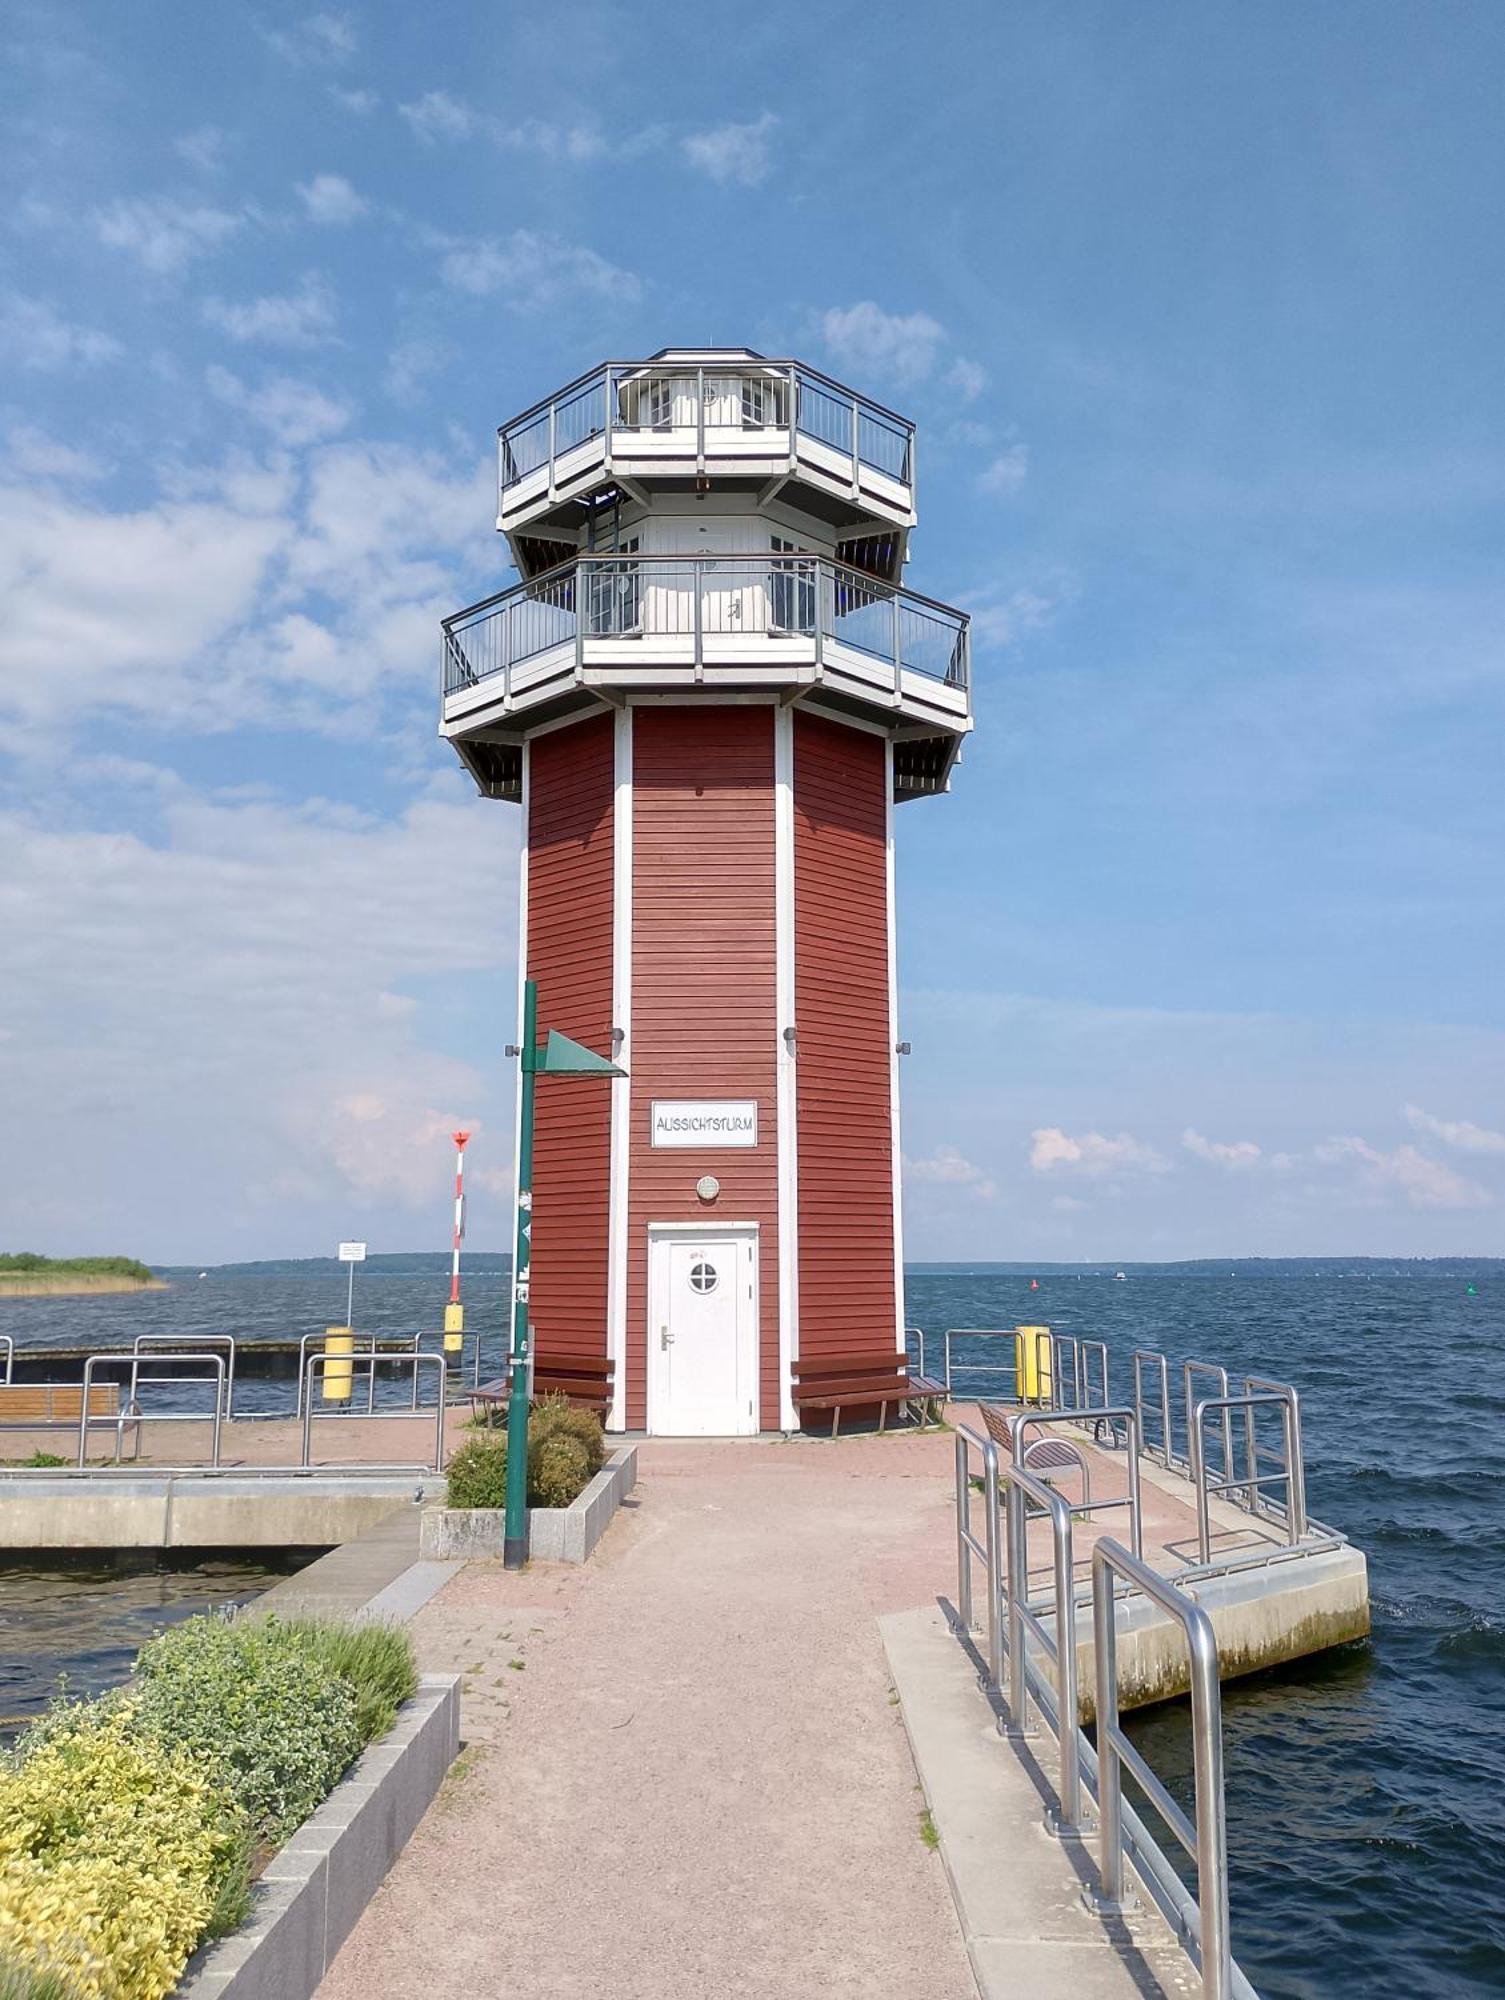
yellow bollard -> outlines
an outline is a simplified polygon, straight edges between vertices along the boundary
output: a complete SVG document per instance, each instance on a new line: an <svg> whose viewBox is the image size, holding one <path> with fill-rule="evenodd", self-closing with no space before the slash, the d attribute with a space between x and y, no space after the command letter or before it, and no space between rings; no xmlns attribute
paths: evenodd
<svg viewBox="0 0 1505 2000"><path fill-rule="evenodd" d="M325 1334L323 1351L326 1358L325 1367L321 1370L323 1399L332 1402L348 1402L352 1396L354 1335L351 1327L328 1327Z"/></svg>
<svg viewBox="0 0 1505 2000"><path fill-rule="evenodd" d="M459 1353L463 1347L463 1303L454 1302L445 1305L443 1325L443 1347L446 1353Z"/></svg>
<svg viewBox="0 0 1505 2000"><path fill-rule="evenodd" d="M1051 1329L1047 1326L1021 1325L1015 1327L1016 1345L1016 1398L1021 1403L1046 1403L1051 1395Z"/></svg>

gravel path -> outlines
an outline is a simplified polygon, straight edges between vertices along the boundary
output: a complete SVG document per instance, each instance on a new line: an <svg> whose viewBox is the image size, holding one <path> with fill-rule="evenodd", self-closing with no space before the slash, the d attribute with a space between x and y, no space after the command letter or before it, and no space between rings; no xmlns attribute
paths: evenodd
<svg viewBox="0 0 1505 2000"><path fill-rule="evenodd" d="M464 1672L467 1752L319 1990L323 2000L477 2000L477 1996L592 1996L592 2000L885 1995L890 2000L968 2000L975 1990L941 1866L921 1837L920 1794L874 1621L881 1612L924 1604L947 1588L951 1563L949 1438L933 1435L820 1442L644 1445L638 1492L586 1569L540 1566L513 1577L494 1564L470 1564L413 1623L424 1667Z"/></svg>

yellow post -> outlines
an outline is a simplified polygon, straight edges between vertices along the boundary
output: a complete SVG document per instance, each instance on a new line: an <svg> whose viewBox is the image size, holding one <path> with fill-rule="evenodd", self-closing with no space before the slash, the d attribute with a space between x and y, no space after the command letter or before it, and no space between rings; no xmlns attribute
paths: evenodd
<svg viewBox="0 0 1505 2000"><path fill-rule="evenodd" d="M1051 1393L1051 1329L1047 1326L1021 1325L1015 1327L1016 1345L1016 1398L1021 1403L1043 1403L1049 1400Z"/></svg>
<svg viewBox="0 0 1505 2000"><path fill-rule="evenodd" d="M327 1363L321 1372L323 1400L348 1403L352 1395L354 1334L352 1327L326 1327L323 1350Z"/></svg>
<svg viewBox="0 0 1505 2000"><path fill-rule="evenodd" d="M463 1347L464 1308L461 1302L451 1302L445 1306L443 1325L443 1348L446 1353L459 1353Z"/></svg>

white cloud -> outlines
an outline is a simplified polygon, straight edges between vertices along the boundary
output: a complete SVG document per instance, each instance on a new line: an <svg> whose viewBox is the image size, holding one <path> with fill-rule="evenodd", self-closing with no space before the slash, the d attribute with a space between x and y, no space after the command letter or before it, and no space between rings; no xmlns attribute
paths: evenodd
<svg viewBox="0 0 1505 2000"><path fill-rule="evenodd" d="M204 321L240 342L257 342L299 348L322 344L332 339L335 320L335 296L328 282L316 273L307 273L296 294L260 297L238 303L213 296L204 301L201 310Z"/></svg>
<svg viewBox="0 0 1505 2000"><path fill-rule="evenodd" d="M133 256L147 270L158 275L174 274L195 258L215 250L244 225L247 215L206 204L166 196L120 199L95 213L94 224L100 242Z"/></svg>
<svg viewBox="0 0 1505 2000"><path fill-rule="evenodd" d="M826 309L820 320L820 335L838 365L875 378L885 378L903 386L921 380L931 372L945 336L943 327L925 312L893 316L868 299L847 307Z"/></svg>
<svg viewBox="0 0 1505 2000"><path fill-rule="evenodd" d="M413 102L398 105L399 113L417 139L432 144L441 140L460 141L470 137L477 124L477 116L470 106L441 90L432 90Z"/></svg>
<svg viewBox="0 0 1505 2000"><path fill-rule="evenodd" d="M1424 1210L1465 1210L1491 1206L1494 1198L1488 1190L1443 1163L1427 1157L1409 1143L1388 1151L1376 1148L1360 1137L1333 1137L1315 1149L1316 1160L1327 1165L1353 1161L1359 1169L1361 1185L1379 1198L1398 1193L1411 1207Z"/></svg>
<svg viewBox="0 0 1505 2000"><path fill-rule="evenodd" d="M174 151L192 167L205 175L216 175L223 170L227 152L231 143L229 136L224 130L213 125L204 125L174 141Z"/></svg>
<svg viewBox="0 0 1505 2000"><path fill-rule="evenodd" d="M66 321L48 301L13 293L0 302L0 354L19 367L40 372L56 372L72 367L94 366L118 358L124 351L120 343L108 333Z"/></svg>
<svg viewBox="0 0 1505 2000"><path fill-rule="evenodd" d="M350 15L321 9L284 29L263 29L267 43L281 56L296 67L322 66L344 62L356 53L359 41Z"/></svg>
<svg viewBox="0 0 1505 2000"><path fill-rule="evenodd" d="M504 1118L491 1110L501 1065L485 1076L428 1044L431 1016L424 1002L392 1007L439 966L501 978L514 893L516 818L445 787L450 796L419 799L388 820L324 802L212 799L159 772L155 835L58 828L54 816L0 815L0 922L10 935L7 1029L0 1065L9 1143L0 1158L0 1211L12 1216L76 1203L76 1235L139 1242L150 1256L231 1254L234 1244L277 1237L312 1250L325 1235L367 1233L379 1203L400 1217L430 1205L436 1234L452 1193L450 1131L457 1120L494 1137L473 1144L478 1167L495 1169L511 1148ZM48 1136L73 1117L88 1121L88 1158L71 1162ZM435 895L459 851L467 854L466 897ZM505 1240L505 1218L492 1216L495 1238Z"/></svg>
<svg viewBox="0 0 1505 2000"><path fill-rule="evenodd" d="M987 493L1006 495L1017 492L1025 482L1028 471L1029 449L1024 443L1014 443L995 455L985 469L978 475L977 484L980 490Z"/></svg>
<svg viewBox="0 0 1505 2000"><path fill-rule="evenodd" d="M770 167L770 138L779 121L775 113L765 110L758 119L747 123L731 123L703 132L689 135L681 141L685 157L693 167L721 185L757 186L766 178Z"/></svg>
<svg viewBox="0 0 1505 2000"><path fill-rule="evenodd" d="M308 183L300 183L297 189L310 219L319 224L344 225L360 219L369 213L370 205L342 175L321 172Z"/></svg>
<svg viewBox="0 0 1505 2000"><path fill-rule="evenodd" d="M241 379L222 367L212 365L206 372L207 385L214 396L228 407L238 409L268 431L279 444L295 448L329 439L347 427L353 413L349 405L329 397L313 385L287 377L273 377L253 391Z"/></svg>
<svg viewBox="0 0 1505 2000"><path fill-rule="evenodd" d="M1060 1171L1096 1178L1134 1172L1163 1173L1169 1170L1169 1163L1155 1148L1124 1133L1111 1138L1093 1130L1074 1138L1058 1127L1035 1129L1031 1135L1029 1162L1032 1171L1041 1175Z"/></svg>
<svg viewBox="0 0 1505 2000"><path fill-rule="evenodd" d="M969 612L974 639L1000 647L1016 643L1024 634L1043 628L1056 608L1059 599L1027 585L1010 589L1000 586L983 593L961 598L962 607Z"/></svg>
<svg viewBox="0 0 1505 2000"><path fill-rule="evenodd" d="M1428 1135L1457 1150L1473 1154L1505 1154L1505 1134L1465 1121L1443 1120L1414 1105L1406 1105L1405 1116L1414 1129Z"/></svg>
<svg viewBox="0 0 1505 2000"><path fill-rule="evenodd" d="M9 431L6 444L7 469L14 475L25 478L90 483L105 477L110 468L97 458L67 445L35 426L15 425Z"/></svg>
<svg viewBox="0 0 1505 2000"><path fill-rule="evenodd" d="M457 352L454 343L442 337L415 336L398 342L389 353L384 383L389 394L399 403L410 404L421 399L428 378L449 364Z"/></svg>
<svg viewBox="0 0 1505 2000"><path fill-rule="evenodd" d="M331 85L331 96L345 109L358 116L368 116L379 107L381 101L377 93L368 89L347 89Z"/></svg>
<svg viewBox="0 0 1505 2000"><path fill-rule="evenodd" d="M1250 1167L1259 1163L1262 1157L1262 1150L1257 1143L1245 1140L1224 1142L1210 1140L1189 1126L1183 1133L1182 1143L1184 1148L1194 1156L1209 1163L1236 1169Z"/></svg>
<svg viewBox="0 0 1505 2000"><path fill-rule="evenodd" d="M996 1193L996 1183L985 1171L968 1160L953 1146L942 1144L926 1159L904 1159L903 1171L906 1181L968 1189L982 1199L991 1200Z"/></svg>
<svg viewBox="0 0 1505 2000"><path fill-rule="evenodd" d="M953 362L946 375L946 382L966 401L974 401L986 387L989 379L985 370L979 364L959 355Z"/></svg>
<svg viewBox="0 0 1505 2000"><path fill-rule="evenodd" d="M493 125L489 134L497 144L507 150L531 153L545 159L580 164L586 164L603 158L612 150L597 126L585 124L563 126L530 118L517 126Z"/></svg>
<svg viewBox="0 0 1505 2000"><path fill-rule="evenodd" d="M503 293L508 304L519 310L536 310L553 305L568 296L592 296L623 304L639 298L642 284L634 274L615 266L587 247L570 244L551 234L519 229L503 240L485 239L467 242L440 238L442 279L452 288L481 298Z"/></svg>

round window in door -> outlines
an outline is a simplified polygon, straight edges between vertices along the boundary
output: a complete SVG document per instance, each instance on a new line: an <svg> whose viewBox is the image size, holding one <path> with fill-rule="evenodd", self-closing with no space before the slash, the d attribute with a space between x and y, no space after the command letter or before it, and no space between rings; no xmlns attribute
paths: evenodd
<svg viewBox="0 0 1505 2000"><path fill-rule="evenodd" d="M702 1258L692 1266L689 1276L689 1283L693 1291L701 1295L708 1295L716 1289L718 1282L718 1275L715 1266Z"/></svg>

